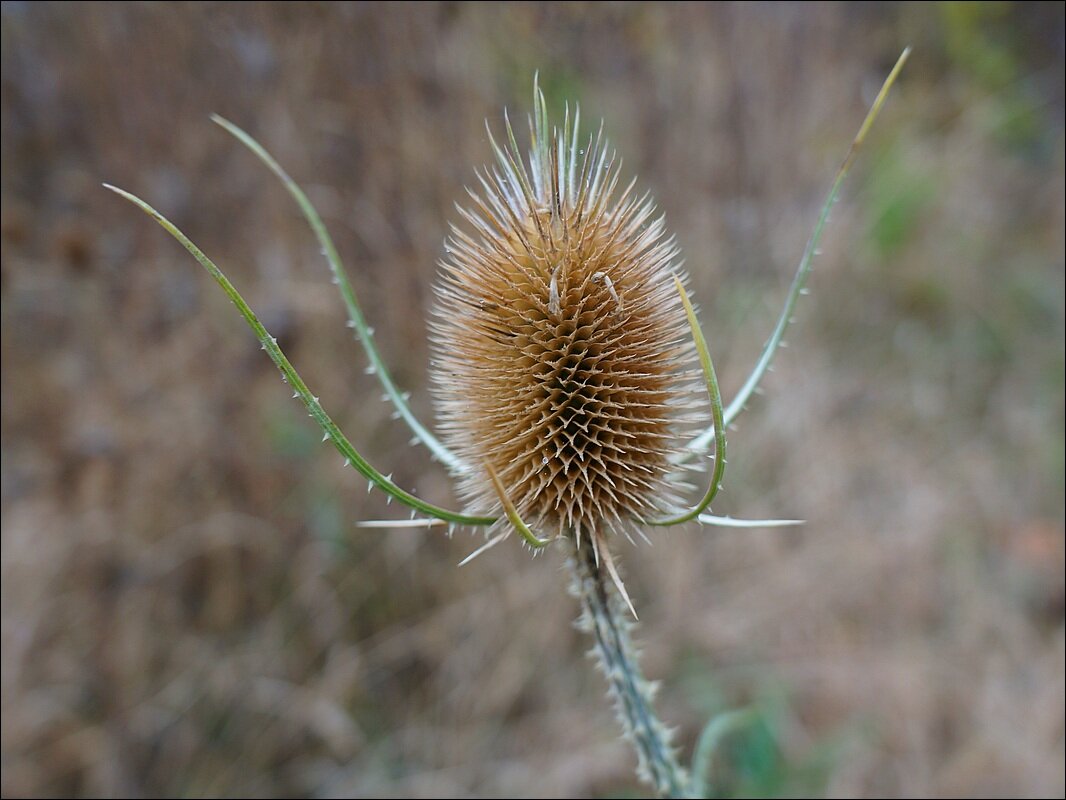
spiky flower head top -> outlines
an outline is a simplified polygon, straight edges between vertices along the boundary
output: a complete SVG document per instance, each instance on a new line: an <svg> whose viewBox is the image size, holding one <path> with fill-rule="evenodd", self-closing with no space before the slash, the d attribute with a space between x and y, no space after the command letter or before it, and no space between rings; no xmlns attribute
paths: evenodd
<svg viewBox="0 0 1066 800"><path fill-rule="evenodd" d="M498 162L478 174L481 191L468 190L473 207L459 210L473 231L453 227L441 265L432 331L434 348L433 375L443 439L468 467L460 476L459 489L475 513L496 513L510 501L521 517L546 534L601 537L605 526L627 532L646 519L677 507L680 501L667 474L677 470L674 445L700 395L699 366L677 279L684 281L676 247L648 195L636 197L633 182L619 192L620 163L600 132L583 140L579 132L579 113L565 115L563 126L550 131L544 96L535 87L528 162L524 161L508 120L504 148L488 132Z"/></svg>

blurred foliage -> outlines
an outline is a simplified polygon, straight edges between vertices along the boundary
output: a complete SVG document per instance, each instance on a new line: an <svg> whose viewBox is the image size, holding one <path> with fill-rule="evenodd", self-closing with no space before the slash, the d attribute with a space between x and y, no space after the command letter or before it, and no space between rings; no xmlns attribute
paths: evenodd
<svg viewBox="0 0 1066 800"><path fill-rule="evenodd" d="M936 196L937 184L933 176L913 170L898 146L879 153L869 181L870 200L866 210L871 220L868 236L869 244L877 258L886 263L904 249L915 228L922 224L927 218L926 212Z"/></svg>

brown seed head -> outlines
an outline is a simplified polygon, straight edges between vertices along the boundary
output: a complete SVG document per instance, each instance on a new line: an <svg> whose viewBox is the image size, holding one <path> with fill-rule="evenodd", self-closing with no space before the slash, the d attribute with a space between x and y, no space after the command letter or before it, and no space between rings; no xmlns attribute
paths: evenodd
<svg viewBox="0 0 1066 800"><path fill-rule="evenodd" d="M469 191L473 207L459 210L473 231L453 227L441 268L432 330L434 347L433 377L444 439L469 467L459 480L460 493L478 512L500 511L500 501L485 465L493 467L511 501L529 525L559 534L601 531L604 522L622 528L677 506L676 481L666 481L680 428L700 396L699 369L687 320L672 276L680 274L677 248L650 200L633 196L633 184L618 192L619 164L600 133L579 144L576 114L572 130L568 113L562 130L549 131L543 96L536 92L528 165L523 161L508 122L509 148L496 146L497 165L478 174L482 192Z"/></svg>

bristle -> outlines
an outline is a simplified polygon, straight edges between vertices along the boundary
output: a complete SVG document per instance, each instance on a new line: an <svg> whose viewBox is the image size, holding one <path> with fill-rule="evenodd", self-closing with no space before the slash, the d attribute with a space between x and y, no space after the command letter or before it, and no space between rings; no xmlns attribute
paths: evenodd
<svg viewBox="0 0 1066 800"><path fill-rule="evenodd" d="M666 480L681 425L686 424L698 387L699 369L673 276L680 273L677 248L647 196L633 197L633 183L616 193L621 166L599 131L584 150L578 150L577 114L552 136L540 94L530 126L532 145L527 162L521 158L508 120L504 148L492 140L498 164L477 174L481 192L469 190L472 206L459 211L471 228L468 232L453 228L442 263L432 330L434 383L445 441L468 464L491 464L522 518L547 530L596 531L606 522L639 520L677 505L676 487ZM489 512L500 507L490 476L474 469L462 477L459 488L472 508Z"/></svg>

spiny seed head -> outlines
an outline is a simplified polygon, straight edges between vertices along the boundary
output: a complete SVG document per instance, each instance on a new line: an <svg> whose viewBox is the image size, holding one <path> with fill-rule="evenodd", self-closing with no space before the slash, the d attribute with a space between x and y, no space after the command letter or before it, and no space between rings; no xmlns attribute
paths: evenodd
<svg viewBox="0 0 1066 800"><path fill-rule="evenodd" d="M636 198L631 184L618 191L620 164L600 133L581 141L577 116L550 132L543 96L535 90L528 163L523 160L509 122L505 149L492 140L497 164L478 173L480 191L469 191L472 207L459 210L471 230L453 227L442 262L433 321L433 380L444 440L470 468L460 476L459 489L473 510L500 513L501 503L486 466L491 466L521 517L533 527L560 534L602 533L603 524L626 531L636 522L678 507L678 494L670 457L694 403L699 400L699 364L673 276L681 276L676 246L647 196Z"/></svg>

